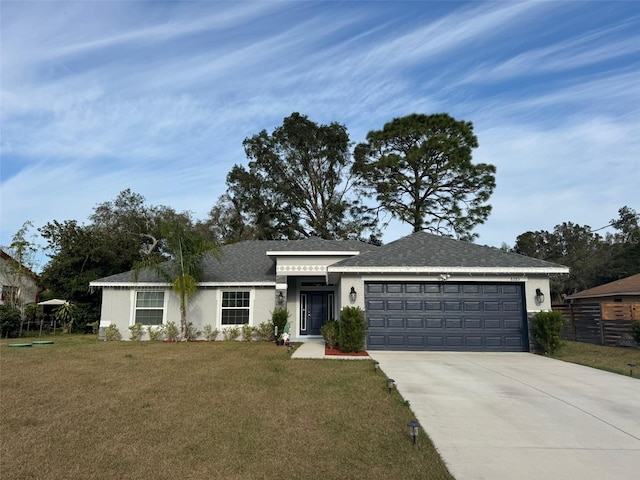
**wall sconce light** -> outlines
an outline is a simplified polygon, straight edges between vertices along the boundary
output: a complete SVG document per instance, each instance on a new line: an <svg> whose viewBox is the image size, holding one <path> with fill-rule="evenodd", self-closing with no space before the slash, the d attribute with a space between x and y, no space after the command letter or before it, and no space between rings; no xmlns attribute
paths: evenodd
<svg viewBox="0 0 640 480"><path fill-rule="evenodd" d="M412 421L407 424L409 428L409 433L412 438L414 447L416 445L419 432L420 424L416 421Z"/></svg>
<svg viewBox="0 0 640 480"><path fill-rule="evenodd" d="M349 295L350 302L353 303L356 301L357 297L357 293L354 287L352 286Z"/></svg>
<svg viewBox="0 0 640 480"><path fill-rule="evenodd" d="M283 291L278 292L276 299L278 304L278 305L282 305L284 302L284 296L282 292Z"/></svg>
<svg viewBox="0 0 640 480"><path fill-rule="evenodd" d="M390 378L387 379L387 383L388 393L390 394L395 385L395 380Z"/></svg>
<svg viewBox="0 0 640 480"><path fill-rule="evenodd" d="M545 298L544 294L543 293L540 288L536 288L536 294L535 299L537 304L541 304L544 302Z"/></svg>

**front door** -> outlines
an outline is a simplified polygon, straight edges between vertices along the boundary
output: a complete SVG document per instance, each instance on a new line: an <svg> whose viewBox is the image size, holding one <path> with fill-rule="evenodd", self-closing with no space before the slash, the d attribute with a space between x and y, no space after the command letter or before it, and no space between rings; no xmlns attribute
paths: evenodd
<svg viewBox="0 0 640 480"><path fill-rule="evenodd" d="M308 292L301 292L301 318L300 333L303 335L320 335L320 328L325 323L329 316L329 292L316 292L310 291Z"/></svg>

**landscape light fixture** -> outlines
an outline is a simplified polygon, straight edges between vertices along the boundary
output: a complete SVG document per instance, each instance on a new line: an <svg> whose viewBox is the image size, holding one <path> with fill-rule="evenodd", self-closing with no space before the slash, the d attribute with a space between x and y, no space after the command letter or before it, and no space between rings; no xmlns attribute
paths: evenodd
<svg viewBox="0 0 640 480"><path fill-rule="evenodd" d="M545 298L544 294L543 293L540 288L536 288L536 295L535 297L537 304L541 304L544 302Z"/></svg>
<svg viewBox="0 0 640 480"><path fill-rule="evenodd" d="M419 431L420 425L417 421L412 421L407 424L409 428L409 433L412 438L414 447L416 444Z"/></svg>
<svg viewBox="0 0 640 480"><path fill-rule="evenodd" d="M357 297L357 293L354 287L352 286L349 295L350 302L353 303L356 301Z"/></svg>
<svg viewBox="0 0 640 480"><path fill-rule="evenodd" d="M377 371L379 367L379 363L378 361L374 361L373 363L374 371Z"/></svg>
<svg viewBox="0 0 640 480"><path fill-rule="evenodd" d="M282 305L284 302L284 296L281 290L277 295L277 301L278 305Z"/></svg>
<svg viewBox="0 0 640 480"><path fill-rule="evenodd" d="M630 376L633 377L633 368L639 364L635 363L629 363L627 364L630 368Z"/></svg>
<svg viewBox="0 0 640 480"><path fill-rule="evenodd" d="M395 380L390 378L387 379L387 383L388 393L390 394L392 390L395 385Z"/></svg>

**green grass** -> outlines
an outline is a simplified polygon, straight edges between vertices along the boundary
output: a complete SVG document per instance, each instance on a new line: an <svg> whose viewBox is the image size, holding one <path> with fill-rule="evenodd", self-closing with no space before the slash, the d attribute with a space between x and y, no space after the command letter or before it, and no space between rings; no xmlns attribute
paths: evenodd
<svg viewBox="0 0 640 480"><path fill-rule="evenodd" d="M294 478L299 479L361 479L420 478L441 479L452 478L425 433L421 432L417 448L412 447L405 423L415 418L398 393L387 394L384 374L374 371L370 361L292 360L285 348L269 343L220 342L204 343L99 342L90 336L57 336L55 344L21 349L7 348L9 341L0 342L1 369L0 376L0 478L59 479L207 479L211 478L242 479Z"/></svg>
<svg viewBox="0 0 640 480"><path fill-rule="evenodd" d="M585 343L569 341L564 341L562 346L552 357L558 359L620 374L629 376L630 370L628 363L637 364L633 371L633 378L640 378L640 349L624 347L615 347L596 345Z"/></svg>

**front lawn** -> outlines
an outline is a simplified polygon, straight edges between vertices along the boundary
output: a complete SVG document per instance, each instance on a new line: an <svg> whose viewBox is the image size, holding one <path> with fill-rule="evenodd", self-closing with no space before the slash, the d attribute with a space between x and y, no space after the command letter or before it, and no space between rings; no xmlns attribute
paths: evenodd
<svg viewBox="0 0 640 480"><path fill-rule="evenodd" d="M90 336L58 336L45 338L56 343L28 348L8 348L9 340L0 341L1 370L0 375L0 471L3 478L56 479L246 479L292 478L297 479L370 479L415 478L445 479L452 478L426 435L422 431L416 449L411 444L406 425L414 417L397 392L388 395L384 374L375 372L370 361L320 360L291 360L286 348L267 343L219 342L210 343L100 342Z"/></svg>
<svg viewBox="0 0 640 480"><path fill-rule="evenodd" d="M552 356L558 359L620 374L629 376L630 368L628 364L637 364L633 369L633 378L640 378L640 349L625 347L615 347L596 345L587 343L568 341L563 341L563 346Z"/></svg>

